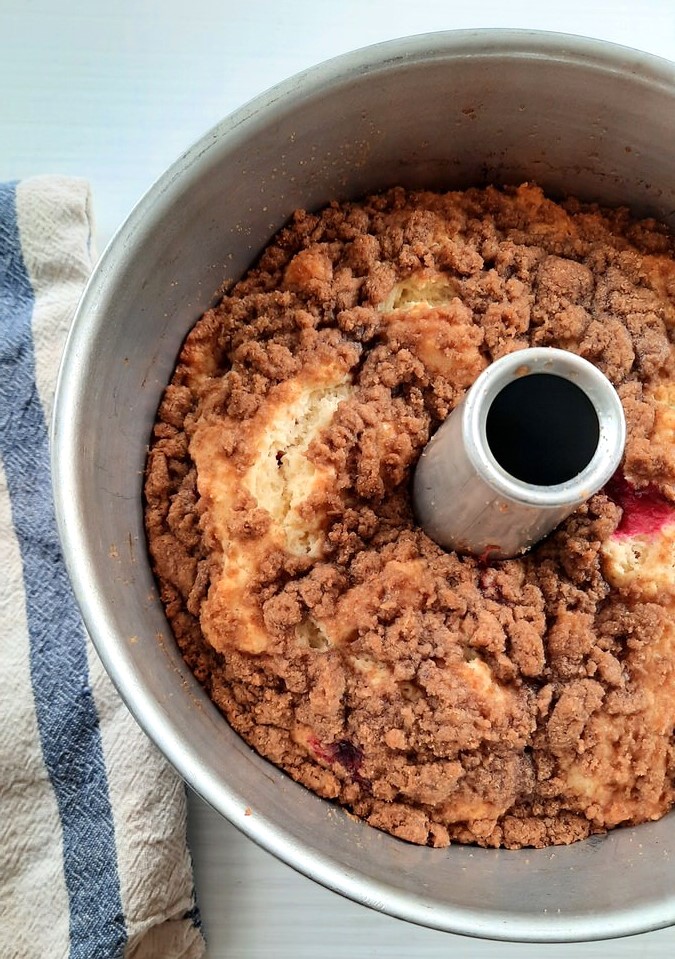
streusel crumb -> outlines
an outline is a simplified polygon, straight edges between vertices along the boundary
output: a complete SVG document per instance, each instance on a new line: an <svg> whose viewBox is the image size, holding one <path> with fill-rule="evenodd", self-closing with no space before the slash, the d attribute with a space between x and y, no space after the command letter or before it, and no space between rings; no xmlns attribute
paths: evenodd
<svg viewBox="0 0 675 959"><path fill-rule="evenodd" d="M619 825L659 818L673 805L675 693L675 246L665 226L569 199L559 204L529 185L438 194L395 189L356 203L333 204L316 214L299 211L266 248L255 267L190 331L157 414L145 481L147 539L166 612L184 657L225 717L250 745L305 786L403 840L436 846L457 842L513 848L568 843ZM523 558L494 563L443 551L415 525L409 485L419 453L482 370L501 355L529 346L551 346L574 351L598 366L616 386L625 409L629 435L620 474Z"/></svg>

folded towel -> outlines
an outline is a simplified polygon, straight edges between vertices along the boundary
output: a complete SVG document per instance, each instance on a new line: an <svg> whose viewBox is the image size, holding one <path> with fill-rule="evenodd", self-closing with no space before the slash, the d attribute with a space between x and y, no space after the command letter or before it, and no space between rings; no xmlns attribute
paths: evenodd
<svg viewBox="0 0 675 959"><path fill-rule="evenodd" d="M88 640L71 594L58 542L50 488L48 434L57 368L67 329L92 264L90 195L85 181L60 177L37 177L14 184L0 184L0 956L4 959L194 959L203 955L204 945L194 898L191 863L186 844L186 807L184 786L130 716L112 686Z"/></svg>

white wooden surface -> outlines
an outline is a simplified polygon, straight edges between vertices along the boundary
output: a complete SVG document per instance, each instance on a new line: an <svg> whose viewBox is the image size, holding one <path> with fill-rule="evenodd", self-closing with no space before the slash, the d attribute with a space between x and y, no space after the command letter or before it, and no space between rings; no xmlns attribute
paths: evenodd
<svg viewBox="0 0 675 959"><path fill-rule="evenodd" d="M92 182L98 225L98 241L101 249L146 188L187 145L225 114L274 83L318 61L365 44L429 30L486 26L516 26L579 33L624 43L675 59L675 3L671 0L563 0L482 0L481 4L438 0L161 0L0 0L0 179L55 172L84 176ZM319 956L329 959L437 959L450 955L463 959L533 959L543 954L543 947L473 941L411 926L361 908L311 883L254 846L196 798L190 797L190 830L198 894L209 941L209 959L308 959ZM675 954L675 928L617 942L545 947L547 959L590 959L594 957L665 959Z"/></svg>

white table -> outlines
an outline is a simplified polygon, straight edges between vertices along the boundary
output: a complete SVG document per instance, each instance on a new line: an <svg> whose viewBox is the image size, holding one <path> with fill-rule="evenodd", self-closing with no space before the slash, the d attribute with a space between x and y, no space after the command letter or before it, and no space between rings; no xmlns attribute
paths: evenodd
<svg viewBox="0 0 675 959"><path fill-rule="evenodd" d="M562 4L521 0L484 0L479 4L446 0L335 0L200 0L0 0L0 179L55 172L84 176L92 182L101 248L153 180L194 139L228 112L274 83L318 61L368 43L431 30L487 26L538 28L585 34L624 43L675 59L675 4L670 0L566 0ZM256 847L197 799L190 797L190 829L198 896L209 941L209 959L250 959L273 956L277 959L367 959L384 956L416 959L496 957L500 959L533 959L545 953L548 959L659 957L675 954L675 928L613 943L540 947L474 941L408 925L348 902L310 882Z"/></svg>

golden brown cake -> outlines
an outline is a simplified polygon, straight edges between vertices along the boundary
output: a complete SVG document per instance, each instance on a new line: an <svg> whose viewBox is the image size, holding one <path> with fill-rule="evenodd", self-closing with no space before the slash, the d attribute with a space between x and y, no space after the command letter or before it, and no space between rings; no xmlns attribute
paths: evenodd
<svg viewBox="0 0 675 959"><path fill-rule="evenodd" d="M148 460L145 490L148 543L167 616L186 661L228 720L252 747L320 796L335 800L372 825L412 842L440 846L457 841L513 848L571 842L612 827L659 818L673 805L675 693L675 245L666 228L652 221L633 222L626 210L604 210L569 199L558 205L529 185L439 194L396 189L357 203L333 204L317 214L298 212L263 253L257 265L200 319L187 338L159 409ZM546 539L521 558L491 562L443 551L415 525L409 485L419 452L485 366L505 353L532 345L570 349L596 364L616 386L627 417L628 441L620 473Z"/></svg>

